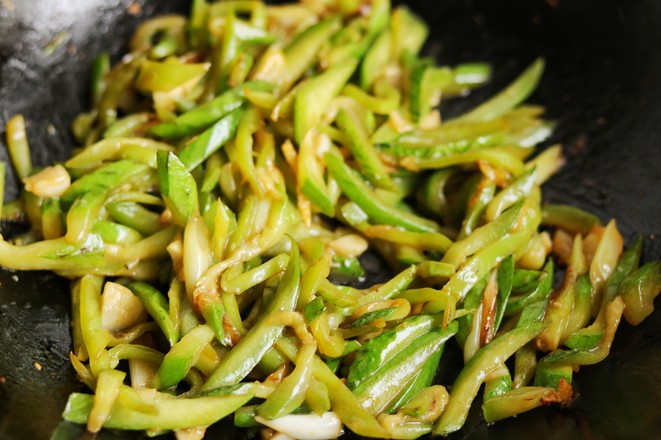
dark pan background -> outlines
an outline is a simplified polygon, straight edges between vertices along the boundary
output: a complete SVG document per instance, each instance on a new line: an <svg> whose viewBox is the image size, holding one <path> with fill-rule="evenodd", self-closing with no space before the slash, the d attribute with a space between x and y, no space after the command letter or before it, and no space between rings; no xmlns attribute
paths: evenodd
<svg viewBox="0 0 661 440"><path fill-rule="evenodd" d="M648 237L645 259L661 259L661 3L657 0L434 0L409 2L429 22L433 34L426 50L446 64L477 60L493 63L495 75L491 85L464 102L446 103L447 114L459 112L505 85L539 54L547 58L547 70L532 102L547 106L549 117L559 122L553 142L563 142L569 163L545 188L545 200L575 204L598 214L605 221L614 216L628 242L637 231ZM74 116L87 108L87 83L90 61L101 50L109 50L115 61L125 48L128 36L140 19L168 11L187 11L188 1L136 0L142 12L137 16L126 13L133 0L1 0L0 5L0 131L4 142L4 125L10 116L18 112L25 114L35 166L67 158L73 145L68 128ZM67 281L46 273L14 273L0 269L0 439L46 439L58 428L58 438L88 438L79 427L59 422L69 392L81 389L69 364L69 298ZM595 366L584 367L576 377L575 388L580 395L570 409L544 408L488 427L481 419L477 404L457 439L661 439L661 338L657 332L661 324L661 312L657 312L637 328L622 323L609 359ZM212 430L213 438L244 438L226 422ZM6 199L11 200L18 194L15 175L8 169ZM50 56L43 50L58 34L66 40ZM133 436L106 432L96 438L129 438ZM8 160L3 143L0 159ZM449 370L440 373L441 379L451 375Z"/></svg>

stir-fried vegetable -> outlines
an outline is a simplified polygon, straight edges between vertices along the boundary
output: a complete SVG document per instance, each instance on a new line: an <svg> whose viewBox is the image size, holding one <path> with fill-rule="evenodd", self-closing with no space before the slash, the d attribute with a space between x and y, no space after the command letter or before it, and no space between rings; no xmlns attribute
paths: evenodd
<svg viewBox="0 0 661 440"><path fill-rule="evenodd" d="M561 147L553 145L532 159L533 147L548 138L553 125L541 119L543 108L524 104L542 77L545 60L537 59L502 91L456 119L441 119L439 103L488 82L492 68L481 63L441 67L419 53L428 33L425 22L404 7L391 8L389 0L302 0L299 4L267 5L257 1L192 1L191 18L173 15L154 18L137 27L128 55L111 69L108 54L101 55L92 66L92 110L76 119L73 132L82 146L67 162L40 170L31 165L25 120L17 114L7 124L7 142L13 167L25 186L12 210L22 209L33 228L19 240L0 239L0 265L14 270L52 270L72 280L72 365L92 394L72 393L62 417L96 432L105 427L146 431L151 435L173 430L179 438L201 438L207 426L233 413L235 425L300 439L336 438L344 426L361 436L408 439L427 434L446 435L460 429L484 382L483 415L490 423L543 405L572 402L572 378L579 366L597 363L607 355L622 316L635 326L651 313L661 288L661 261L639 266L642 239L627 248L614 220L605 226L593 215L567 205L542 205L541 186L563 163ZM384 283L357 289L365 273L360 257L369 248L383 258L391 275ZM457 344L466 364L452 384L433 384L436 371L447 367L442 354L446 344Z"/></svg>

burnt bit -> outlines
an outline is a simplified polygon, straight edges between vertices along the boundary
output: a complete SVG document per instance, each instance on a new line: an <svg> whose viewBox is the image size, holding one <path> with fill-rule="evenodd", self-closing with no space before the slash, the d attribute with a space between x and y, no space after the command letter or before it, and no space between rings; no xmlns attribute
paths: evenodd
<svg viewBox="0 0 661 440"><path fill-rule="evenodd" d="M127 8L127 12L129 15L136 16L140 16L142 13L142 8L138 2L134 1Z"/></svg>

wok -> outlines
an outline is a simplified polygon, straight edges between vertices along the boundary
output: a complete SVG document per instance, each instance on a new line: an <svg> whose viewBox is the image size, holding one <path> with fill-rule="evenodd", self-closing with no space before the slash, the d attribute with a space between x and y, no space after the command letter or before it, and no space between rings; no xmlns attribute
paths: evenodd
<svg viewBox="0 0 661 440"><path fill-rule="evenodd" d="M563 142L569 162L545 188L545 200L573 204L598 214L604 221L615 216L627 241L638 231L649 238L644 255L645 260L661 258L661 51L661 3L655 0L584 0L579 2L564 0L415 0L408 3L431 24L432 34L426 50L444 64L475 60L492 62L496 74L491 84L466 101L449 103L444 110L454 114L501 88L538 55L546 57L547 70L532 102L547 106L548 116L559 123L552 142ZM73 144L68 128L74 116L87 107L86 83L92 58L103 49L111 53L115 61L125 48L128 36L140 19L169 11L186 12L188 1L128 0L12 0L1 0L0 5L0 133L11 114L22 112L26 117L34 164L43 165L67 158ZM58 438L79 438L83 429L59 422L68 393L82 389L67 359L71 343L69 333L69 295L67 282L48 273L16 273L0 270L0 439L45 439L57 429ZM481 439L516 438L563 439L628 439L661 438L661 311L657 311L637 328L621 324L610 357L598 365L582 368L574 383L579 398L568 409L544 408L487 427L476 404L463 430L452 438ZM212 431L214 438L240 438L246 435L226 423ZM15 198L18 190L15 174L7 170L6 200ZM133 438L133 434L104 432L99 438ZM3 143L0 159L8 160ZM2 225L5 235L11 225Z"/></svg>

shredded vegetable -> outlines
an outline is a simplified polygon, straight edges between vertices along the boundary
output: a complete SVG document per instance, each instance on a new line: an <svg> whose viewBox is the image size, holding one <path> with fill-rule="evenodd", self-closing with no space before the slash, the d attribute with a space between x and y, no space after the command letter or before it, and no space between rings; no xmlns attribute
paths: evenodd
<svg viewBox="0 0 661 440"><path fill-rule="evenodd" d="M33 227L18 239L0 239L0 265L14 270L51 270L72 281L72 365L89 390L71 395L62 417L96 432L104 428L142 430L151 435L172 431L180 438L201 438L207 426L233 414L235 425L286 438L335 439L345 428L366 437L411 439L427 434L446 435L461 429L483 383L482 407L486 421L494 422L546 404L570 405L573 398L572 379L580 366L594 364L607 356L621 317L635 326L651 313L661 288L661 261L639 265L642 239L627 247L613 219L604 226L598 218L577 208L542 203L541 185L563 165L561 145L535 151L551 134L553 125L542 118L543 108L524 103L543 79L544 59L536 59L504 90L457 118L441 118L439 104L487 83L492 68L482 63L442 66L419 54L428 33L427 24L404 6L391 7L389 0L302 0L297 4L269 5L261 2L193 0L190 18L173 15L146 20L136 29L128 54L112 67L107 53L99 56L92 70L92 110L77 117L72 130L81 146L67 162L42 169L31 165L25 121L17 114L7 125L7 142L14 168L24 184L19 207ZM453 383L434 383L435 372L446 367L442 354L447 343L462 350L465 364ZM387 281L365 287L364 252L376 253L387 268ZM563 274L562 285L554 285L554 274Z"/></svg>

